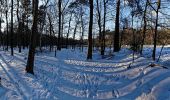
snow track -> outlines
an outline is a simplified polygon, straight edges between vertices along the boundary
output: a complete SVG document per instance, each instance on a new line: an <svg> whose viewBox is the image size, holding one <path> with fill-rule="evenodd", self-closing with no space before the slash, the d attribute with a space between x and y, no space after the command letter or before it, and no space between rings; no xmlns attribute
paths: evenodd
<svg viewBox="0 0 170 100"><path fill-rule="evenodd" d="M1 54L0 55L0 59L1 57L0 62L0 66L1 66L3 70L6 74L17 90L19 95L23 98L21 99L28 100L28 94L25 93L27 93L25 89L24 89L22 84L19 83L20 80L16 80L19 79L16 77L18 77L16 73L11 73L13 72L9 70L11 70L4 60Z"/></svg>
<svg viewBox="0 0 170 100"><path fill-rule="evenodd" d="M25 69L26 61L26 55L18 53L17 52L13 58L7 53L2 53L0 60L1 66L3 70L9 77L12 83L16 83L15 86L18 90L18 94L22 96L22 99L48 99L53 100L57 99L62 100L78 100L101 99L105 100L107 99L111 100L115 99L122 100L128 100L141 99L143 98L148 99L152 99L159 98L158 100L162 98L160 91L166 90L166 94L170 94L170 86L168 89L164 89L164 85L167 86L170 84L170 73L169 69L164 69L161 67L149 67L148 65L154 62L149 59L142 57L135 56L135 63L131 64L132 62L131 56L122 55L118 55L119 59L115 61L107 60L105 59L100 61L100 60L87 61L82 59L83 58L78 59L78 55L74 57L74 52L72 55L70 51L64 55L59 51L57 57L53 57L49 55L39 55L35 57L35 65L34 70L36 76L24 75L23 69ZM163 95L164 99L170 98L169 96ZM33 98L28 98L32 96ZM33 96L38 97L34 98ZM161 87L162 89L158 89Z"/></svg>

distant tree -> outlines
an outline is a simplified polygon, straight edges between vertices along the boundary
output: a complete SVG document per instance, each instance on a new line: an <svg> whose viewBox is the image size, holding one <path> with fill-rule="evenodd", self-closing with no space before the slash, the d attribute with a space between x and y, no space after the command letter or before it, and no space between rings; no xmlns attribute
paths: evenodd
<svg viewBox="0 0 170 100"><path fill-rule="evenodd" d="M23 10L22 17L22 24L24 25L21 25L26 27L22 29L23 33L22 34L22 44L24 50L28 45L28 43L27 40L28 42L27 38L29 37L25 37L28 33L29 35L29 23L31 22L30 17L32 13L31 2L31 0L21 0L20 3L21 1L22 12Z"/></svg>
<svg viewBox="0 0 170 100"><path fill-rule="evenodd" d="M75 15L75 25L73 35L73 40L74 40L75 40L75 38L77 31L78 25L80 22L80 17L82 16L78 15ZM73 49L75 49L75 45L76 45L75 41L74 41L73 42L72 50Z"/></svg>
<svg viewBox="0 0 170 100"><path fill-rule="evenodd" d="M39 48L41 53L42 51L42 36L45 24L46 24L46 17L47 9L47 5L49 1L50 0L47 0L45 4L46 5L42 5L39 7L38 14L38 25L39 25L38 29L39 29L38 33L40 33L39 42Z"/></svg>
<svg viewBox="0 0 170 100"><path fill-rule="evenodd" d="M102 27L101 23L102 25L101 20L102 20L101 17L102 17L101 14L101 0L99 3L99 0L96 0L97 6L96 10L97 8L97 20L99 21L97 21L99 29L99 44L101 48L100 52L101 50L101 55L104 55L103 48L102 34Z"/></svg>
<svg viewBox="0 0 170 100"><path fill-rule="evenodd" d="M73 13L71 12L69 20L69 25L68 23L69 27L68 25L68 31L66 37L66 48L68 48L68 43L69 45L68 41L70 33L71 28L71 24Z"/></svg>
<svg viewBox="0 0 170 100"><path fill-rule="evenodd" d="M104 10L103 24L103 28L102 37L102 44L101 55L104 55L105 49L105 41L106 27L106 20L107 8L107 4L109 0L103 0Z"/></svg>
<svg viewBox="0 0 170 100"><path fill-rule="evenodd" d="M144 23L143 28L143 34L141 46L140 54L142 54L144 42L145 42L146 33L147 21L146 17L147 13L147 11L149 0L147 0L145 6L143 14L143 19Z"/></svg>
<svg viewBox="0 0 170 100"><path fill-rule="evenodd" d="M20 12L19 11L20 7L20 3L19 5L20 1L18 0L17 1L17 10L16 11L18 24L17 32L18 36L17 37L17 43L18 41L17 45L18 43L19 53L21 53L21 38L22 40L21 36L23 31L21 30L23 29L22 26L23 24L21 23L23 23L19 15L19 13L22 13Z"/></svg>
<svg viewBox="0 0 170 100"><path fill-rule="evenodd" d="M53 29L52 22L52 18L48 12L47 15L49 22L49 27L50 37L52 37ZM50 53L52 51L53 45L53 39L50 39Z"/></svg>

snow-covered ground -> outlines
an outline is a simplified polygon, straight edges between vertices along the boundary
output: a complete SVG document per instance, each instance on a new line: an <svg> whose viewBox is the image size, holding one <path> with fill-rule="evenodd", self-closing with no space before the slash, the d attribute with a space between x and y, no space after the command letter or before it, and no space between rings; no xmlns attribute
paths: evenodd
<svg viewBox="0 0 170 100"><path fill-rule="evenodd" d="M86 60L86 55L87 51L81 53L79 49L73 50L67 50L57 51L57 55L58 56L54 57L54 52L49 52L37 53L35 60L34 76L29 74L25 73L25 69L27 58L27 50L23 51L23 53L18 53L16 50L14 56L10 56L10 52L0 51L0 75L1 79L0 94L0 100L64 100L89 100L93 99L114 100L112 99L121 100L135 100L133 99L142 100L170 100L170 45L164 48L160 61L161 62L156 63L159 66L152 67L148 66L152 63L155 63L151 59L151 52L152 48L148 47L144 49L144 56L140 56L136 54L134 62L132 61L133 57L131 51L127 49L123 49L118 53L112 55L106 54L108 55L102 58L97 51L94 51L93 60L89 61ZM157 57L161 47L157 47Z"/></svg>

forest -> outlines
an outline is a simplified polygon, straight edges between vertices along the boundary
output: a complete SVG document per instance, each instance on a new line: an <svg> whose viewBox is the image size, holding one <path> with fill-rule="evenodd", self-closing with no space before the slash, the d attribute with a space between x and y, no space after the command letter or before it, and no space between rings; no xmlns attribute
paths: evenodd
<svg viewBox="0 0 170 100"><path fill-rule="evenodd" d="M97 99L106 100L170 100L170 32L170 0L0 0L0 100L99 100Z"/></svg>

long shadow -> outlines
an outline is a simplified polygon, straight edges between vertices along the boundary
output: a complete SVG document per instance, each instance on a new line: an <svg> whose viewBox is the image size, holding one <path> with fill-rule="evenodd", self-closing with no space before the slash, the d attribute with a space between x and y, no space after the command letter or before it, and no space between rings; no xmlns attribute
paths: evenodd
<svg viewBox="0 0 170 100"><path fill-rule="evenodd" d="M129 66L127 65L123 65L116 67L99 67L87 66L73 65L75 66L71 66L69 67L74 67L80 70L83 68L87 68L91 69L89 68L101 69L101 68L106 69L109 68L107 69L111 68L114 69L118 68L116 69L123 67L123 68ZM53 63L56 63L56 60L46 58L38 57L39 58L46 60L48 60ZM126 69L122 70L121 70L117 72L114 71L113 73L118 73L128 70ZM143 60L135 61L136 64L137 62L144 63L142 62L146 59L141 59ZM139 66L139 64L136 65L131 67L131 69L136 68L135 66ZM73 64L68 64L64 62L62 63L68 66L71 65ZM150 63L149 61L148 63ZM57 59L57 61L58 61L58 60ZM99 72L98 71L98 73L99 73ZM103 72L102 71L102 73L103 73ZM106 71L106 73L107 73L107 72ZM112 73L112 72L111 71L111 73Z"/></svg>
<svg viewBox="0 0 170 100"><path fill-rule="evenodd" d="M3 69L11 81L12 80L15 84L14 83L15 87L19 92L22 97L23 95L23 99L27 99L26 100L28 99L28 96L25 95L23 90L22 90L18 88L19 84L17 83L17 79L16 81L14 76L13 78L10 74L10 72L13 72L14 74L14 68L13 68L9 65L1 54L0 55L2 62L0 62L0 65ZM10 70L7 71L6 69L2 64L3 61L6 66L10 67ZM16 72L15 75L17 75Z"/></svg>
<svg viewBox="0 0 170 100"><path fill-rule="evenodd" d="M120 100L121 98L125 98L126 97L128 98L128 97L134 99L141 94L141 92L145 92L145 90L142 91L140 91L141 88L147 87L147 83L145 83L145 84L140 86L135 90L131 93L124 96L120 97ZM152 79L151 82L148 82L148 84L151 83L152 81L157 81L151 84L150 86L153 87L158 82L166 78L169 77L170 75L168 77L167 74L163 75L164 76L158 79ZM137 77L131 81L134 81L140 78L144 77L142 75L139 77ZM152 73L152 72L155 72L156 70L153 70L150 72L146 74L145 74L145 77L148 74ZM77 85L73 84L68 87L78 87ZM117 89L121 88L121 87L117 87ZM136 92L138 92L138 94L135 94ZM64 84L65 80L63 81ZM70 82L68 84L70 84ZM109 92L110 90L108 90ZM154 84L154 83L156 83ZM74 70L75 71L75 70ZM66 82L67 83L67 82ZM126 84L127 85L127 84ZM112 88L113 89L113 88ZM116 89L116 88L115 88ZM102 89L101 89L102 90ZM107 91L107 90L106 90ZM103 91L102 91L103 92ZM105 92L105 91L104 91Z"/></svg>
<svg viewBox="0 0 170 100"><path fill-rule="evenodd" d="M138 87L130 93L126 95L119 97L121 99L122 98L126 98L124 97L134 100L135 99L143 93L147 93L146 94L151 92L151 90L154 86L155 85L165 79L169 77L170 77L169 71L168 71L165 73L161 74L158 78L154 78L147 82L147 83L139 85L140 86L136 86Z"/></svg>
<svg viewBox="0 0 170 100"><path fill-rule="evenodd" d="M7 66L11 66L10 68L14 70L16 69L12 68L12 66L7 63L5 59L3 59L5 58L1 56L2 59L4 63L6 63ZM70 95L66 94L61 91L58 91L56 92L63 93L63 95L67 95L72 98L75 98ZM40 84L44 87L46 87L46 85L44 84ZM58 97L58 96L61 97L61 96L57 94L53 94ZM16 57L18 60L23 61L21 60L20 59ZM10 55L6 55L4 56L8 56ZM27 100L29 99L25 99L23 100ZM49 91L51 90L46 89ZM25 81L24 84L26 84ZM36 78L35 76L34 78Z"/></svg>
<svg viewBox="0 0 170 100"><path fill-rule="evenodd" d="M75 73L76 72L76 73L84 73L84 74L90 74L91 75L91 74L93 75L94 74L94 72L93 73L89 71L81 71L81 70L73 69L73 68L63 67L61 66L60 68L61 68L61 69L69 72L72 72ZM59 65L53 64L49 62L46 62L46 61L41 61L41 63L43 63L44 66L46 64L46 65L57 66ZM106 73L101 72L102 73L102 75L99 72L96 72L96 74L95 75L98 75L98 76L105 76L104 74ZM24 61L21 59L17 57L16 57L18 60ZM112 72L110 74L116 74ZM116 73L120 73L120 71ZM132 70L131 68L130 70ZM108 72L106 74L108 74ZM137 65L136 65L137 66ZM135 67L134 67L135 68ZM107 77L107 76L106 76ZM137 78L138 78L138 77Z"/></svg>
<svg viewBox="0 0 170 100"><path fill-rule="evenodd" d="M112 62L114 61L110 62L111 63L125 63L132 62L133 59L127 59L129 60L122 61L118 61ZM38 58L40 58L48 60L57 61L53 59L44 58L40 56L35 56ZM21 53L15 53L15 55L22 56L26 55L25 54ZM139 61L135 61L137 60L141 57L139 56L135 58L134 61L137 62L141 62ZM99 61L94 61L96 63L99 63ZM93 63L93 60L92 62L89 63ZM51 57L53 58L54 58L56 57ZM84 61L87 62L89 61ZM52 56L48 56L50 57ZM67 60L69 60L68 58ZM109 62L107 63L109 64ZM127 54L127 56L128 56L128 55ZM103 63L103 62L102 61L102 63ZM120 65L120 67L121 67L121 66Z"/></svg>
<svg viewBox="0 0 170 100"><path fill-rule="evenodd" d="M67 66L71 67L76 70L82 72L87 72L94 73L94 74L98 73L109 74L120 73L128 70L130 69L126 69L126 68L121 70L115 71L114 70L116 70L123 67L123 68L128 66L129 65L124 65L117 67L95 67L89 66L91 67L87 66L79 66L80 65L69 66L72 64L68 64L64 62L62 63L66 66ZM60 61L52 59L45 58L39 57L41 56L36 56L36 58L40 58L45 60L49 60L48 61L55 64L56 65L55 63ZM88 71L87 71L87 67L90 69L90 68L94 68L92 70L94 70L99 71L100 69L100 72L91 72L90 70ZM101 70L106 70L107 69L113 69L113 71L114 72L107 72L109 71L105 72L101 71ZM132 69L129 70L136 68L135 66L139 66L139 64L136 65L130 68ZM18 60L22 61L26 63L26 61L22 59L20 59ZM137 61L134 63L138 62L141 62L145 59L141 59L143 60ZM43 60L36 59L38 60L36 61L41 61L42 63ZM20 57L14 56L18 59L18 58ZM48 63L47 61L46 63ZM85 70L86 68L86 71Z"/></svg>
<svg viewBox="0 0 170 100"><path fill-rule="evenodd" d="M103 91L101 92L105 92L112 91L114 89L118 89L127 85L131 84L131 82L135 81L143 77L144 77L144 75L142 74L137 77L131 80L125 84L120 85L116 86L112 85L114 84L108 85L98 85L98 89L101 90ZM61 83L67 83L65 85L70 87L73 88L71 87L76 87L76 89L80 89L84 88L90 84L83 84L85 86L82 86L82 84L77 84L71 82L71 81L63 79L60 79ZM150 71L146 74L145 75L145 76L151 74L152 73L158 70L159 69L154 69ZM61 77L64 76L66 75L61 75Z"/></svg>

